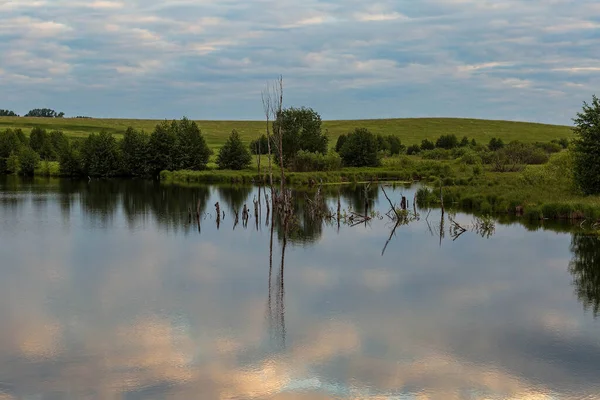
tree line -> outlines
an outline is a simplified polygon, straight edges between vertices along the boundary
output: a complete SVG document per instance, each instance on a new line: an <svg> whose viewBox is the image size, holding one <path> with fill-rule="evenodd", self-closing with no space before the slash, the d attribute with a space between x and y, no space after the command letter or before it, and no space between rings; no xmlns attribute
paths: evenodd
<svg viewBox="0 0 600 400"><path fill-rule="evenodd" d="M66 114L63 112L57 112L54 110L47 108L37 108L29 111L23 117L29 117L52 118L63 118ZM0 117L19 117L19 115L12 110L8 110L0 109Z"/></svg>

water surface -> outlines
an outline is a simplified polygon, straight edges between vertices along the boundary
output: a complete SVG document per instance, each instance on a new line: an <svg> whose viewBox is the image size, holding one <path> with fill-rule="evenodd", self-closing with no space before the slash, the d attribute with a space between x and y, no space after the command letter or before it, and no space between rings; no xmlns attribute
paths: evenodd
<svg viewBox="0 0 600 400"><path fill-rule="evenodd" d="M518 223L498 224L489 238L470 231L453 240L447 218L440 241L440 210L418 210L421 219L397 228L382 256L382 250L395 224L384 214L390 207L378 187L340 189L341 209L362 212L366 198L373 220L360 224L313 220L305 212L314 193L296 192L297 227L286 235L279 220L275 225L272 254L264 204L257 229L253 206L257 188L216 186L184 188L139 181L113 181L21 180L3 177L0 184L0 399L524 399L600 399L600 325L595 317L600 299L600 240L567 227L531 229ZM415 189L403 187L385 188L394 203L404 194L412 202ZM248 225L234 225L234 209L240 212L245 203L252 209ZM338 190L328 191L329 207L336 213ZM460 213L454 217L463 226L472 224L475 217ZM215 202L225 213L217 228ZM201 216L199 226L194 215L199 208Z"/></svg>

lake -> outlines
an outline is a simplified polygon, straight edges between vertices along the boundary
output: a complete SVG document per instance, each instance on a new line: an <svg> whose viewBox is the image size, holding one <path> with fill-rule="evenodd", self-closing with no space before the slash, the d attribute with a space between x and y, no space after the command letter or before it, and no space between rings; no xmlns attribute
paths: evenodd
<svg viewBox="0 0 600 400"><path fill-rule="evenodd" d="M78 181L43 179L25 181L12 177L1 177L0 188L0 400L9 399L600 399L600 324L596 316L600 302L600 240L570 225L526 225L507 220L481 231L478 218L462 213L445 215L440 237L441 210L417 210L418 216L395 228L384 192L376 186L334 187L322 191L333 218L310 216L315 191L294 191L296 212L287 231L277 218L272 238L265 204L265 192L261 192L260 222L255 218L253 200L259 196L257 188L224 186L180 187L145 181ZM398 205L403 194L412 206L416 187L385 187L391 200ZM244 203L251 209L247 224L241 219ZM336 221L338 194L343 221ZM370 220L362 222L365 202ZM221 206L218 228L215 204ZM467 230L458 232L452 220Z"/></svg>

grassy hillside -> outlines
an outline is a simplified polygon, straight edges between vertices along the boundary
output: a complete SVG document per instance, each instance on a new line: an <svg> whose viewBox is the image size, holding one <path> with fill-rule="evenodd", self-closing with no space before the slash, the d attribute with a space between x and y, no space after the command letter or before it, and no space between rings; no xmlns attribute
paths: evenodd
<svg viewBox="0 0 600 400"><path fill-rule="evenodd" d="M443 134L455 134L460 138L464 135L486 144L491 137L501 137L505 142L520 140L525 142L546 141L563 137L572 137L571 127L530 123L488 120L445 118L412 118L410 119L393 119L325 121L323 127L329 132L330 144L334 144L338 136L359 127L367 128L376 134L391 134L399 136L403 144L415 144L426 138L433 140ZM119 136L129 126L151 132L159 120L95 119L57 119L10 117L0 117L0 129L11 128L22 128L26 133L36 126L44 127L48 130L61 130L70 136L82 137L94 132L107 131ZM210 146L214 148L220 147L225 141L230 131L235 128L247 143L265 131L265 121L197 121Z"/></svg>

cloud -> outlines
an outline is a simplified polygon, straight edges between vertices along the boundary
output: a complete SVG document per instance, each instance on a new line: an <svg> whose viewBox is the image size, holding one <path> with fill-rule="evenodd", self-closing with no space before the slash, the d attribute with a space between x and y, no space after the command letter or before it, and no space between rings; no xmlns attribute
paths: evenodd
<svg viewBox="0 0 600 400"><path fill-rule="evenodd" d="M423 0L418 6L404 1L378 0L374 2L310 0L300 3L289 0L251 2L223 1L170 1L98 0L90 2L62 0L46 1L0 1L0 52L14 56L0 58L0 67L7 76L21 76L29 79L0 80L0 89L12 95L8 107L23 112L36 106L36 98L50 98L69 115L77 114L156 118L187 116L199 118L261 118L260 92L266 81L283 73L286 84L288 105L315 106L325 119L428 116L462 116L570 123L570 118L590 95L590 90L600 84L598 73L598 4L592 1L503 0ZM552 102L545 101L543 90L561 90L565 96ZM56 56L46 50L51 47L58 49L59 67L49 62ZM156 98L171 99L156 114ZM58 88L69 87L70 96L55 96ZM202 86L205 90L192 92L179 83L188 82L188 88ZM556 88L555 82L573 82Z"/></svg>

